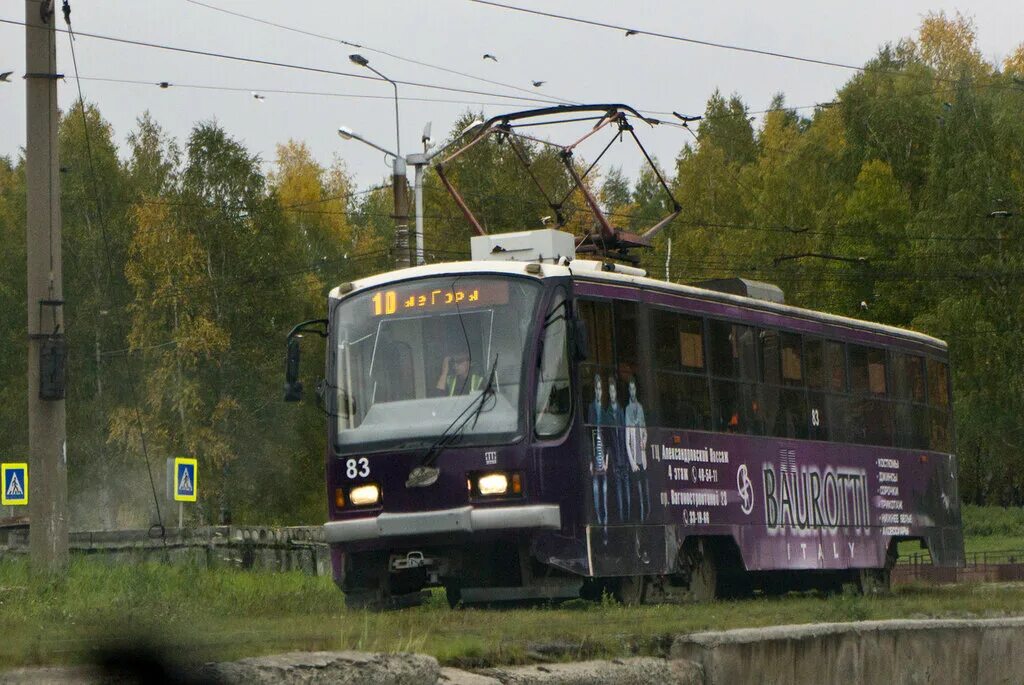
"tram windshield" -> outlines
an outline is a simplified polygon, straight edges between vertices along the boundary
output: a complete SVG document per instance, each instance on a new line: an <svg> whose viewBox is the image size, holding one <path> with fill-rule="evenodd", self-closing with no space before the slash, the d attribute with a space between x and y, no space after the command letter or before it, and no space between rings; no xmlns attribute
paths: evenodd
<svg viewBox="0 0 1024 685"><path fill-rule="evenodd" d="M541 288L537 283L519 278L468 275L437 277L396 284L350 297L338 305L334 315L331 407L336 423L336 445L338 454L370 449L412 449L430 447L441 435L458 433L460 444L508 441L521 433L519 394L528 337Z"/></svg>

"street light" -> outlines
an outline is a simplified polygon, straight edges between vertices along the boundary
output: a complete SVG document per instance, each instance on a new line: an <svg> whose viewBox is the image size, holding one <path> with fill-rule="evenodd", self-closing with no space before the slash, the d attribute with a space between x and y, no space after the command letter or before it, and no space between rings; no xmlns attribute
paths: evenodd
<svg viewBox="0 0 1024 685"><path fill-rule="evenodd" d="M431 152L432 143L430 122L425 126L421 139L425 152L410 154L403 158L398 154L382 147L365 138L348 127L343 125L337 129L338 136L345 140L357 140L394 158L394 174L393 183L395 190L396 208L400 206L399 187L405 189L407 182L405 176L407 163L415 168L415 239L416 265L425 264L423 223L424 219L423 186L423 178L425 167L451 143L468 135L477 133L485 122L479 119L473 121L454 138L444 142ZM365 59L358 55L351 55L350 59L355 63L364 66ZM402 230L408 227L396 222L396 230L400 236ZM396 221L401 213L396 209Z"/></svg>
<svg viewBox="0 0 1024 685"><path fill-rule="evenodd" d="M382 147L371 141L365 138L348 127L343 125L338 128L337 132L340 137L345 140L357 140L393 158L399 159L400 157L397 153Z"/></svg>
<svg viewBox="0 0 1024 685"><path fill-rule="evenodd" d="M397 262L399 267L408 266L410 262L408 238L408 184L406 176L406 160L401 156L398 89L397 83L370 65L366 58L358 54L350 54L349 58L352 63L368 69L381 78L391 84L394 90L396 137L396 152L392 153L342 127L337 131L343 139L357 139L366 144L394 157L393 171L394 213L396 234Z"/></svg>
<svg viewBox="0 0 1024 685"><path fill-rule="evenodd" d="M351 62L357 65L368 69L392 85L394 90L396 129L396 145L398 154L401 154L400 141L399 110L398 88L396 83L373 67L366 58L358 54L350 54L349 58Z"/></svg>

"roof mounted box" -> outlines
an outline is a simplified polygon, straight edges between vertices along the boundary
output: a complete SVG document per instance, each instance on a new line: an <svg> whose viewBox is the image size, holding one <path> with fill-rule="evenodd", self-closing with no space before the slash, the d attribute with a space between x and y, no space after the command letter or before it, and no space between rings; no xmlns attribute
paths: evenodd
<svg viewBox="0 0 1024 685"><path fill-rule="evenodd" d="M761 300L778 304L784 304L784 293L777 285L741 278L726 278L724 279L715 279L697 282L692 284L697 287Z"/></svg>
<svg viewBox="0 0 1024 685"><path fill-rule="evenodd" d="M512 261L557 263L563 259L572 260L575 256L575 241L571 234L552 229L535 230L471 237L471 252L473 261Z"/></svg>

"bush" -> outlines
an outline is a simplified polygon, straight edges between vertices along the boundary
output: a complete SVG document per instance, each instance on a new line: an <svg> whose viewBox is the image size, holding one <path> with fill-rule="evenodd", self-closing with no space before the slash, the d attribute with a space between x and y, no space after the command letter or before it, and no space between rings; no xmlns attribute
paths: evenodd
<svg viewBox="0 0 1024 685"><path fill-rule="evenodd" d="M1024 508L1018 507L1008 507L964 505L962 509L963 523L963 531L965 536L995 536L1024 537Z"/></svg>

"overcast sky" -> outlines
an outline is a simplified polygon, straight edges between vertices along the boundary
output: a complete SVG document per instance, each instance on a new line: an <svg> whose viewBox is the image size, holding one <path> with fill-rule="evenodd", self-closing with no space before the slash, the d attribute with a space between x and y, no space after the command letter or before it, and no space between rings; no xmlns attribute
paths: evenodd
<svg viewBox="0 0 1024 685"><path fill-rule="evenodd" d="M180 47L370 75L348 61L348 53L359 52L390 78L493 93L485 96L400 85L400 97L455 100L460 102L400 101L402 153L417 151L424 123L433 121L434 138L440 138L467 107L492 115L539 105L495 96L501 94L591 102L625 102L640 109L700 114L713 89L739 94L753 111L765 109L774 93L783 92L789 105L811 105L828 100L855 71L718 49L529 15L461 0L293 2L265 0L201 0L207 4L357 44L356 48L231 16L182 0L71 0L75 30ZM147 109L173 135L183 140L195 122L214 119L269 163L275 158L275 145L290 138L305 141L321 163L341 154L360 188L380 182L389 172L382 155L354 142L344 142L334 133L342 123L390 149L395 145L395 124L391 85L382 82L222 60L100 41L83 36L75 42L79 72L82 77L144 81L145 85L83 80L85 98L97 104L122 145L138 116ZM1024 40L1021 3L1007 0L942 1L896 0L757 2L726 0L704 3L602 0L506 0L511 4L641 29L861 66L883 43L913 34L928 10L964 11L976 20L981 50L988 60L1001 60ZM25 141L24 28L0 23L0 72L14 70L13 84L0 83L0 155L16 155ZM684 130L663 127L640 134L667 167L687 138ZM379 51L525 88L529 94L404 61ZM24 1L0 0L0 19L24 20ZM59 36L58 67L66 75L74 74L66 35ZM611 159L632 176L641 165L638 157L622 153ZM78 94L70 79L60 85L60 105L65 109ZM331 93L335 96L274 93L274 89ZM236 91L189 88L186 84L241 89ZM161 81L177 84L165 90L153 85ZM260 91L266 99L256 101L249 91ZM497 56L498 62L481 59L486 52Z"/></svg>

